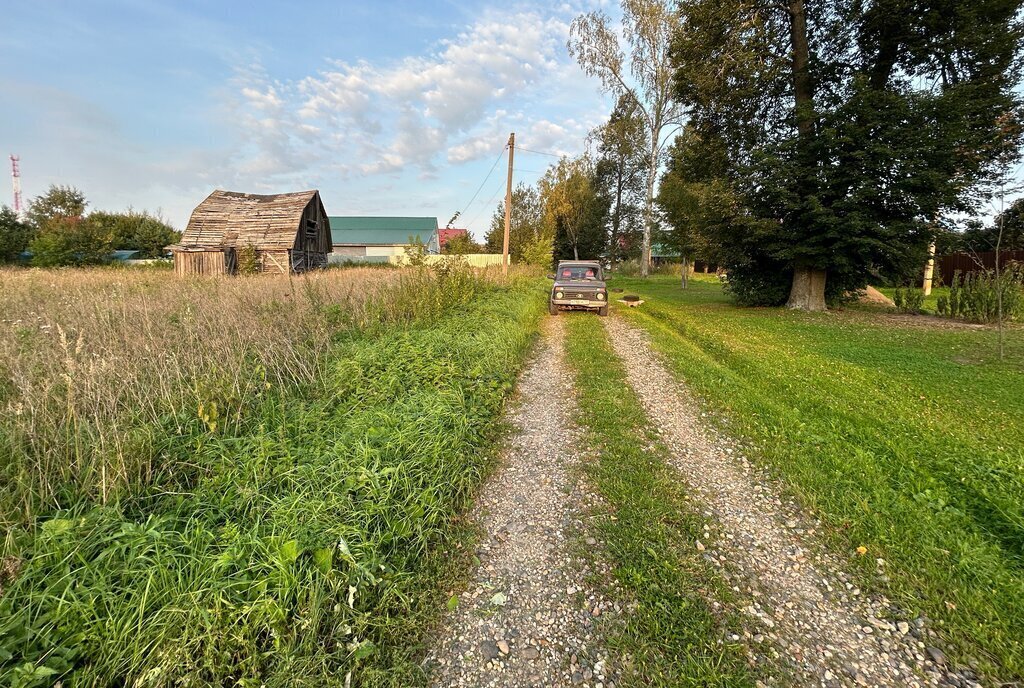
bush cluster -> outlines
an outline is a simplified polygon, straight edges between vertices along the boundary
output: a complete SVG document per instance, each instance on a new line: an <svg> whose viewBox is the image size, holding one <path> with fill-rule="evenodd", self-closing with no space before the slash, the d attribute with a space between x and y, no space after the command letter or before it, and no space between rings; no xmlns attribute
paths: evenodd
<svg viewBox="0 0 1024 688"><path fill-rule="evenodd" d="M893 302L897 310L902 313L921 314L923 310L924 295L923 290L910 288L897 288L894 293L893 298Z"/></svg>
<svg viewBox="0 0 1024 688"><path fill-rule="evenodd" d="M950 284L949 298L939 297L936 310L940 316L963 319L981 323L993 323L999 319L1000 295L1004 321L1018 320L1024 315L1024 265L1012 263L1004 268L997 279L994 269L962 274L956 272Z"/></svg>

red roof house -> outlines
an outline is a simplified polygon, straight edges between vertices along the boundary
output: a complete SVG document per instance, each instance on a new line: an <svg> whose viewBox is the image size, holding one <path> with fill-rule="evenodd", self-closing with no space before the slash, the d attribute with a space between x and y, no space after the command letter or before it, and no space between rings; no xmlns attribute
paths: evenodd
<svg viewBox="0 0 1024 688"><path fill-rule="evenodd" d="M446 243L453 238L457 236L468 236L468 229L450 228L440 228L437 230L438 236L438 245L443 252Z"/></svg>

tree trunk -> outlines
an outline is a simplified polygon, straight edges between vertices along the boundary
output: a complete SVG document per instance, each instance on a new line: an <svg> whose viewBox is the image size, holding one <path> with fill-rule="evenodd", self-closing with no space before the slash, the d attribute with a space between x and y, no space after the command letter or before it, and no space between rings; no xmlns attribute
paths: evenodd
<svg viewBox="0 0 1024 688"><path fill-rule="evenodd" d="M574 260L579 260L577 245L574 242L573 246L573 250Z"/></svg>
<svg viewBox="0 0 1024 688"><path fill-rule="evenodd" d="M682 258L681 271L681 288L685 290L688 286L688 280L690 269L690 265L688 257L684 255Z"/></svg>
<svg viewBox="0 0 1024 688"><path fill-rule="evenodd" d="M787 308L810 311L826 311L825 296L826 270L807 267L799 267L794 270L792 286Z"/></svg>
<svg viewBox="0 0 1024 688"><path fill-rule="evenodd" d="M813 87L809 70L809 48L804 0L789 0L789 9L791 24L792 63L796 119L798 131L798 152L799 162L802 167L803 184L810 184L813 177L813 153L811 146L814 136L814 110ZM787 304L787 308L813 311L826 311L824 295L826 276L825 270L798 264L794 270L791 292Z"/></svg>
<svg viewBox="0 0 1024 688"><path fill-rule="evenodd" d="M617 167L616 180L616 187L615 208L612 219L611 243L609 252L610 258L610 267L614 271L616 260L616 253L618 249L618 240L620 229L622 186L623 188L622 169L624 162L622 156L620 156Z"/></svg>
<svg viewBox="0 0 1024 688"><path fill-rule="evenodd" d="M789 7L791 22L792 63L796 117L799 135L798 140L802 148L806 149L814 135L814 110L813 87L809 70L809 48L804 0L790 0Z"/></svg>
<svg viewBox="0 0 1024 688"><path fill-rule="evenodd" d="M652 130L652 147L649 164L646 188L644 230L643 235L640 271L642 277L648 277L651 258L651 236L653 228L654 218L653 206L654 188L657 171L657 141L660 130L660 125L656 125Z"/></svg>

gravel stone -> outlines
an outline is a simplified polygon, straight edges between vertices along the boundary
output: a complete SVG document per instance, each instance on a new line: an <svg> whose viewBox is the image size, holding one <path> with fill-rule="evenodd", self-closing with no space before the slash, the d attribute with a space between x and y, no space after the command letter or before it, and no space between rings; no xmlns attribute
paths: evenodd
<svg viewBox="0 0 1024 688"><path fill-rule="evenodd" d="M573 419L578 410L572 392L573 378L562 359L564 318L549 318L536 351L522 373L507 419L518 430L510 437L500 466L482 487L470 516L489 537L483 538L476 553L481 562L464 592L459 592L459 606L448 614L425 663L431 686L475 687L570 686L584 681L580 663L592 666L598 661L610 664L595 638L598 622L593 612L613 608L597 591L588 588L587 577L600 572L571 553L577 537L585 531L584 516L595 497L574 468L584 459L585 443ZM458 652L460 643L488 650L480 657ZM503 605L490 603L498 593L504 596ZM529 639L516 641L514 653L506 639ZM606 667L605 676L616 678L615 672ZM576 595L583 595L586 603L581 606Z"/></svg>
<svg viewBox="0 0 1024 688"><path fill-rule="evenodd" d="M856 590L834 556L829 555L812 536L820 526L814 517L780 498L781 489L747 461L741 448L710 426L707 416L686 386L676 382L660 358L652 351L644 333L617 316L603 320L615 350L624 363L630 382L670 452L672 464L689 486L693 497L719 525L718 539L704 542L708 558L741 596L747 620L775 649L750 644L747 654L756 659L776 656L784 676L774 677L783 683L797 685L939 686L949 676L944 655L929 648L926 661L911 636L898 633L892 604L884 598L874 599ZM763 668L771 671L771 659ZM916 623L924 635L929 631Z"/></svg>

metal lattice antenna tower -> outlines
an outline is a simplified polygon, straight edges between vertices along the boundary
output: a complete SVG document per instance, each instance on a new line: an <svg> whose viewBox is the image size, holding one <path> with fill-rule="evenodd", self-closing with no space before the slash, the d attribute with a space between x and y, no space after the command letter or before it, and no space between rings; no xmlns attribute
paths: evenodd
<svg viewBox="0 0 1024 688"><path fill-rule="evenodd" d="M21 216L22 212L22 199L21 178L19 165L20 155L10 154L13 195L13 209L16 215Z"/></svg>

